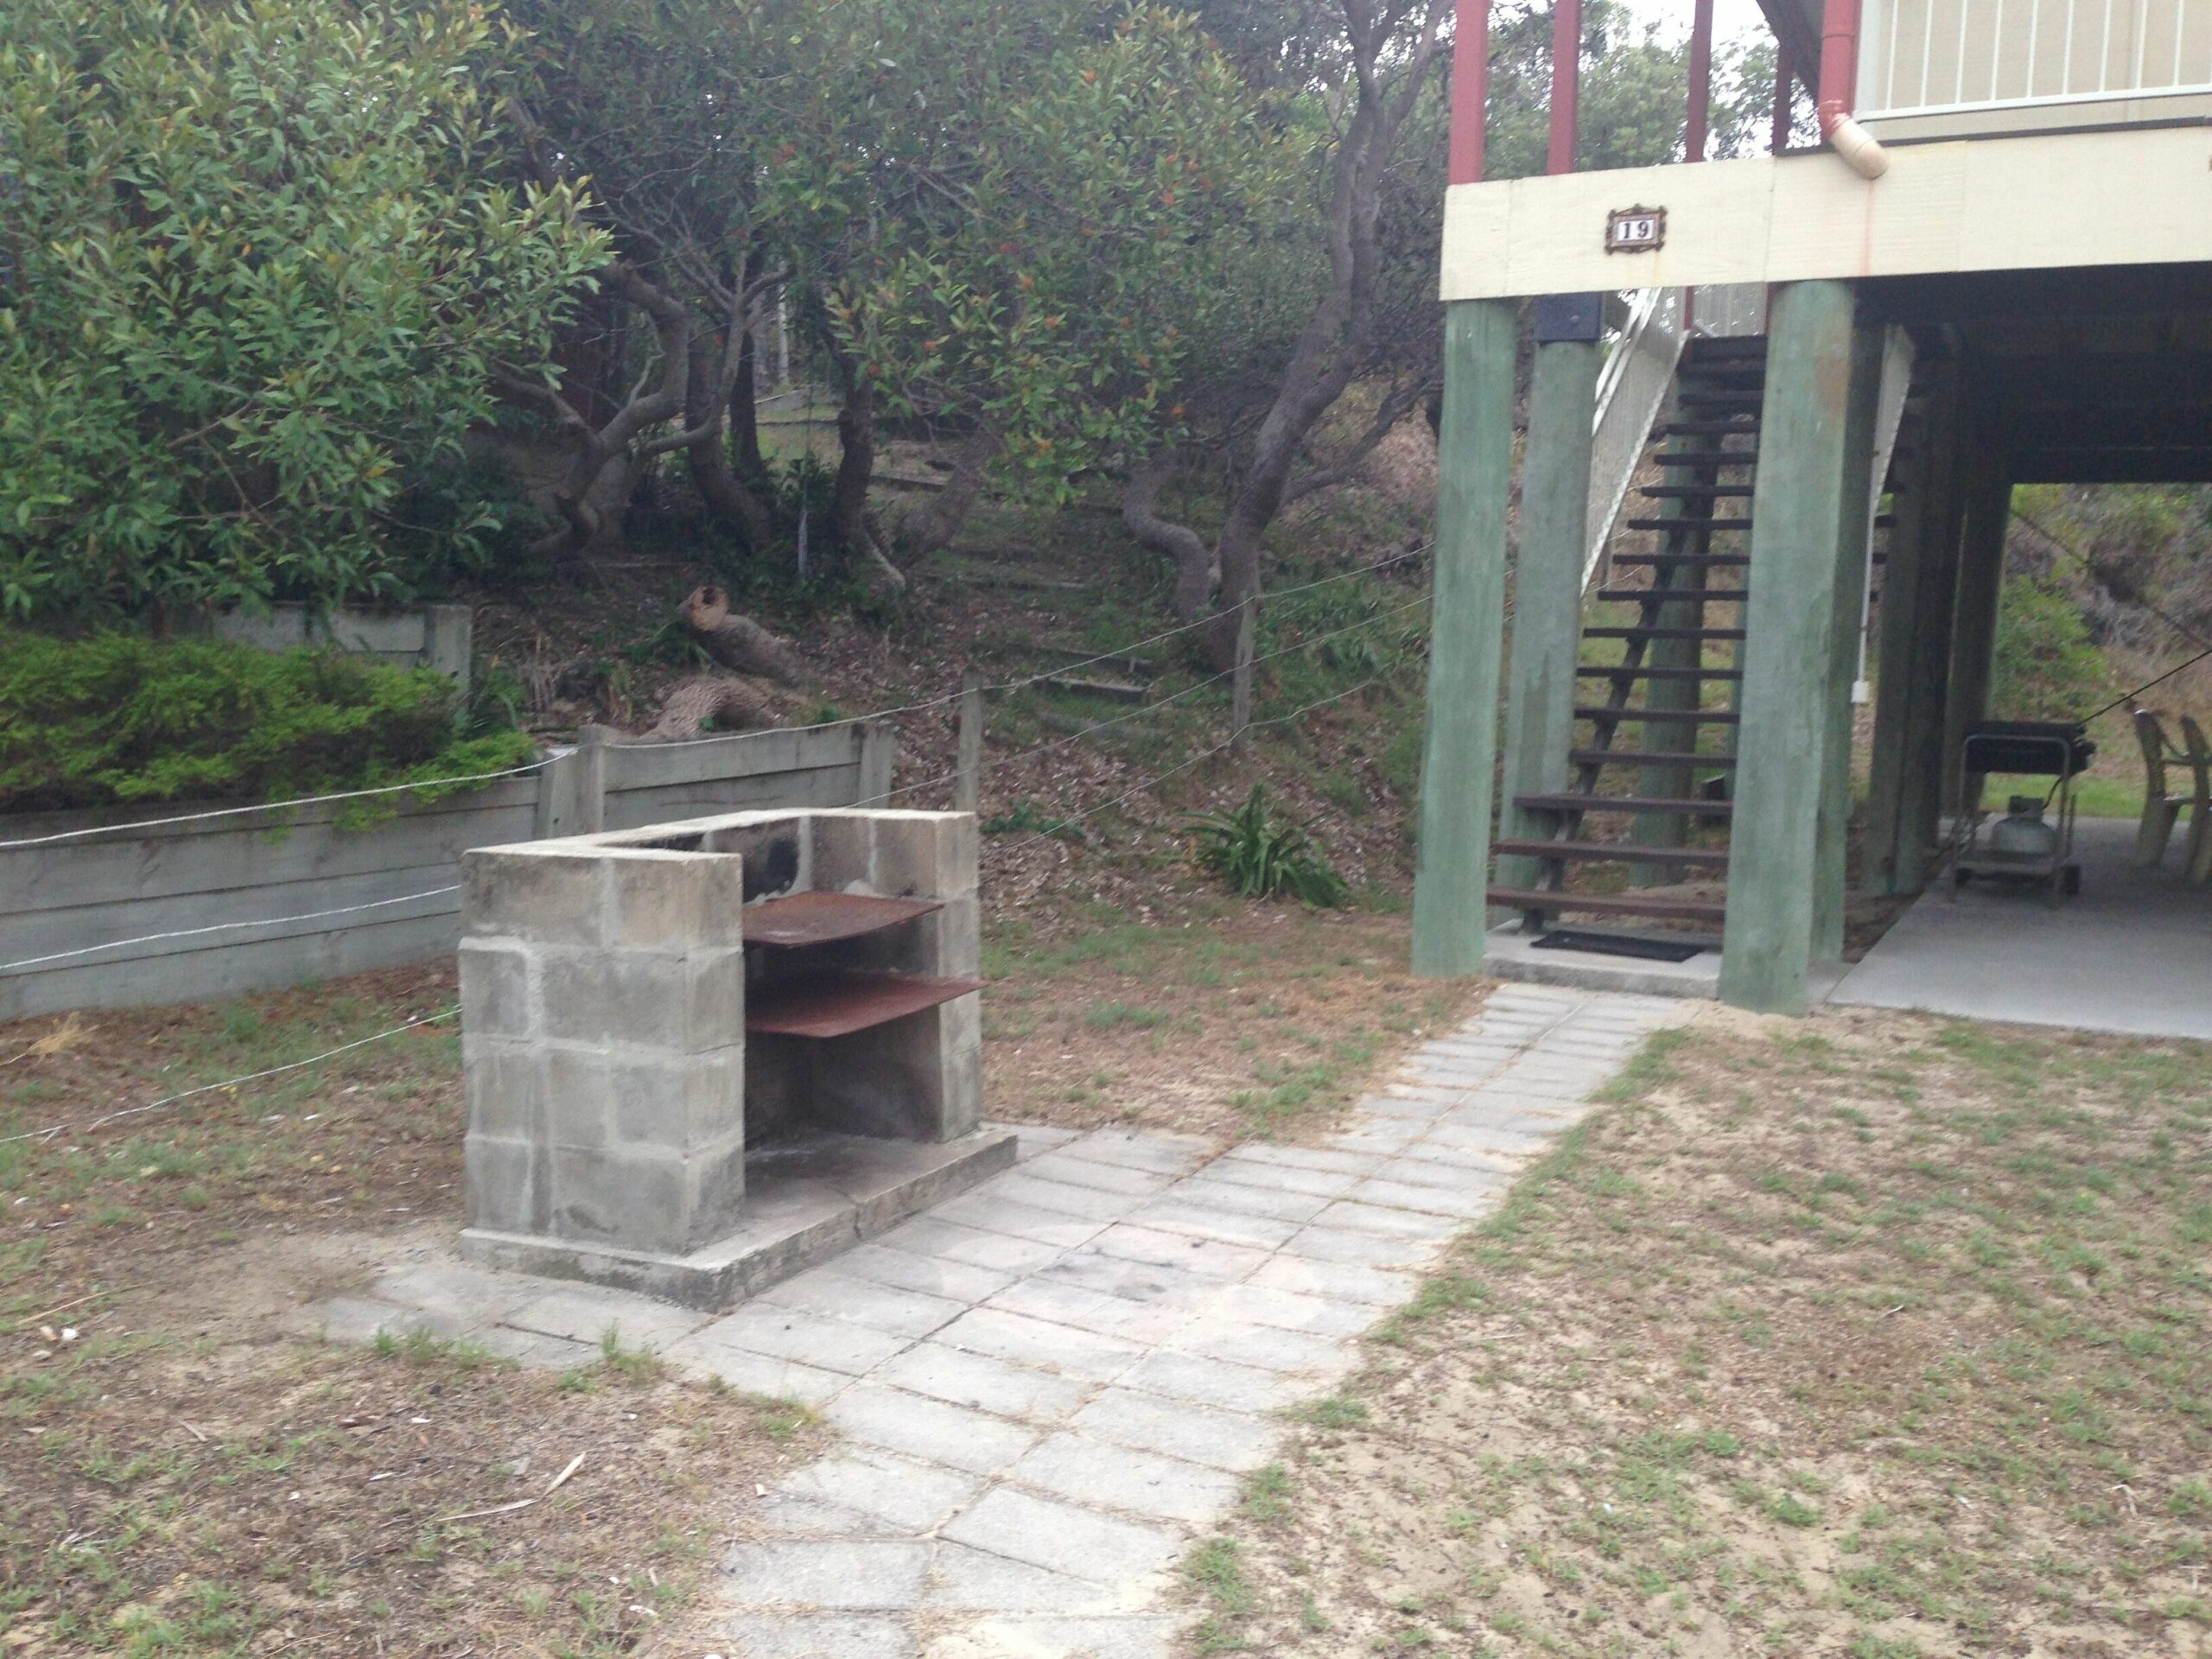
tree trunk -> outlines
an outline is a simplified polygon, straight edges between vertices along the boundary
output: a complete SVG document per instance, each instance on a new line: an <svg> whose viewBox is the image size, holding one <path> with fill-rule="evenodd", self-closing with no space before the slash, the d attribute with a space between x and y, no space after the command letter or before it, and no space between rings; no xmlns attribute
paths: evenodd
<svg viewBox="0 0 2212 1659"><path fill-rule="evenodd" d="M728 366L718 360L720 353L729 350L733 342L726 340L718 351L702 340L695 340L688 385L685 426L694 435L685 452L690 475L703 505L716 519L739 528L749 552L759 557L774 543L774 519L771 507L732 466L723 429L744 384L743 363ZM722 390L726 366L736 375L727 398ZM744 399L746 413L752 414L750 395ZM739 340L749 338L741 330Z"/></svg>
<svg viewBox="0 0 2212 1659"><path fill-rule="evenodd" d="M731 610L727 593L709 583L694 589L683 603L680 612L688 628L719 664L741 673L760 676L788 683L799 683L804 677L803 666L791 647L753 620Z"/></svg>
<svg viewBox="0 0 2212 1659"><path fill-rule="evenodd" d="M842 546L851 555L868 563L874 583L893 592L903 592L907 586L906 576L887 558L868 520L868 497L874 456L874 416L872 391L860 375L849 372L847 394L838 416L841 456L833 486L833 526Z"/></svg>
<svg viewBox="0 0 2212 1659"><path fill-rule="evenodd" d="M1219 576L1219 564L1203 537L1188 527L1162 518L1157 511L1158 497L1180 462L1173 449L1164 449L1134 467L1125 486L1122 512L1122 522L1141 545L1173 560L1176 573L1173 602L1179 621L1192 622L1202 615Z"/></svg>
<svg viewBox="0 0 2212 1659"><path fill-rule="evenodd" d="M894 560L903 569L910 570L953 542L980 494L990 465L1003 448L1003 435L988 423L977 426L959 446L955 464L942 490L901 518L895 535Z"/></svg>
<svg viewBox="0 0 2212 1659"><path fill-rule="evenodd" d="M757 407L760 372L757 333L750 325L742 332L736 377L731 391L728 415L731 432L730 448L732 461L741 479L753 485L766 480L767 471L760 448Z"/></svg>

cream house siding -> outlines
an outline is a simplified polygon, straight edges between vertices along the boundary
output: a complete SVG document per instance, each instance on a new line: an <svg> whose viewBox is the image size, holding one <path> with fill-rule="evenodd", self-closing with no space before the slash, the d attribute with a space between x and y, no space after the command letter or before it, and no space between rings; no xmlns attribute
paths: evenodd
<svg viewBox="0 0 2212 1659"><path fill-rule="evenodd" d="M1864 9L1858 104L1862 117L2105 99L2212 87L2212 0L1874 0Z"/></svg>
<svg viewBox="0 0 2212 1659"><path fill-rule="evenodd" d="M2212 130L2178 127L2034 134L1995 142L1952 141L1895 147L1889 174L1870 183L1827 152L1461 185L1447 192L1440 284L1445 301L1622 289L2212 260ZM1665 245L1654 253L1607 254L1604 248L1608 213L1632 207L1667 209Z"/></svg>

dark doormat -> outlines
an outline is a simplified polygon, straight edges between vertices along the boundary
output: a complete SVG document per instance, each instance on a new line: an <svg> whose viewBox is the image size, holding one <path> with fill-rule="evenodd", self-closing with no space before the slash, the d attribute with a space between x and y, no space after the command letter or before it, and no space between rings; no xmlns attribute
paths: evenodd
<svg viewBox="0 0 2212 1659"><path fill-rule="evenodd" d="M1685 962L1709 948L1705 944L1651 938L1630 933L1578 928L1554 928L1535 940L1531 948L1578 951L1673 963Z"/></svg>

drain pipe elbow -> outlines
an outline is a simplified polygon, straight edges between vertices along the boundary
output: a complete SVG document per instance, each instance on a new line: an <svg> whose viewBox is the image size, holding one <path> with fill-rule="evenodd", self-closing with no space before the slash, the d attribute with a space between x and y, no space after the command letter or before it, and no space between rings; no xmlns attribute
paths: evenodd
<svg viewBox="0 0 2212 1659"><path fill-rule="evenodd" d="M1822 103L1819 109L1820 129L1824 139L1857 175L1870 181L1878 179L1889 170L1890 158L1884 146L1846 110L1840 100Z"/></svg>

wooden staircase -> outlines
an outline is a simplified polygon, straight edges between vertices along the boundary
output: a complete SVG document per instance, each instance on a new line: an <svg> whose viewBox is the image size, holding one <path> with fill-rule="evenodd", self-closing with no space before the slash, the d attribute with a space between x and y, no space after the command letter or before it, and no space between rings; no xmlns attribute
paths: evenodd
<svg viewBox="0 0 2212 1659"><path fill-rule="evenodd" d="M1717 927L1726 917L1723 899L1649 887L1624 893L1572 888L1570 872L1619 864L1664 879L1725 880L1737 690L1740 686L1751 515L1764 395L1765 340L1758 337L1691 340L1677 372L1674 411L1652 433L1662 481L1640 489L1650 509L1624 527L1656 537L1655 551L1614 553L1597 601L1635 607L1634 621L1585 624L1579 660L1611 656L1610 643L1618 641L1618 663L1579 667L1578 679L1595 686L1574 708L1577 735L1567 758L1572 783L1561 792L1515 795L1514 805L1542 832L1498 839L1497 854L1534 861L1533 886L1491 885L1490 903L1520 912L1529 931L1541 931L1553 915L1575 913ZM1638 842L1587 833L1590 820L1611 826L1624 817L1637 820ZM1721 706L1701 707L1711 687L1726 695Z"/></svg>

